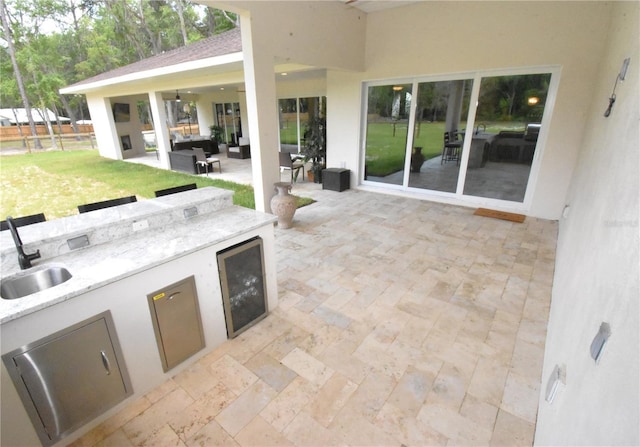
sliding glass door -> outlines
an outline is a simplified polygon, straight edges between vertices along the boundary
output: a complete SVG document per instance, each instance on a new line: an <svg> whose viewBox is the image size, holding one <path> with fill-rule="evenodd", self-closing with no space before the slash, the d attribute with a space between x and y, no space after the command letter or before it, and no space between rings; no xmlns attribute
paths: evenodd
<svg viewBox="0 0 640 447"><path fill-rule="evenodd" d="M307 129L309 121L316 118L322 118L326 116L326 97L306 97L304 98L285 98L279 100L280 150L285 152L296 153L301 152L305 144L305 133Z"/></svg>
<svg viewBox="0 0 640 447"><path fill-rule="evenodd" d="M408 139L408 129L412 96L412 84L391 84L389 85L373 86L368 88L368 104L365 157L365 180L390 184L402 185L404 177L406 160L406 151Z"/></svg>
<svg viewBox="0 0 640 447"><path fill-rule="evenodd" d="M419 83L413 142L413 147L411 155L411 171L408 182L409 187L452 193L456 192L459 177L462 148L461 130L465 127L471 89L473 81L469 79Z"/></svg>
<svg viewBox="0 0 640 447"><path fill-rule="evenodd" d="M237 146L239 137L242 135L242 128L239 103L219 103L214 106L217 125L223 128L223 141L233 146Z"/></svg>
<svg viewBox="0 0 640 447"><path fill-rule="evenodd" d="M394 189L421 190L460 198L464 196L520 203L524 202L538 143L538 136L542 130L552 74L548 72L533 74L517 74L501 76L483 76L479 74L457 79L423 80L417 79L412 82L367 85L366 119L364 133L364 184L382 184Z"/></svg>
<svg viewBox="0 0 640 447"><path fill-rule="evenodd" d="M481 80L477 107L464 189L465 195L523 203L535 153L551 77L549 73L540 74L507 76L485 77Z"/></svg>

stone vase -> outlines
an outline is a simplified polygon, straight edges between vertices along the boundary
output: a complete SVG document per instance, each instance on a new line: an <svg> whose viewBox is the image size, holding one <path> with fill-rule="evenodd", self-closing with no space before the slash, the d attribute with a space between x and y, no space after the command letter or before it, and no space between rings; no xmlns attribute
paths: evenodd
<svg viewBox="0 0 640 447"><path fill-rule="evenodd" d="M279 182L274 184L276 195L272 197L270 204L272 213L278 217L278 227L284 229L291 228L293 219L296 209L296 199L289 194L291 190L292 186L290 183L283 182Z"/></svg>
<svg viewBox="0 0 640 447"><path fill-rule="evenodd" d="M422 147L415 147L414 150L413 154L411 156L411 171L414 172L420 172L421 167L425 159L424 155L422 153Z"/></svg>

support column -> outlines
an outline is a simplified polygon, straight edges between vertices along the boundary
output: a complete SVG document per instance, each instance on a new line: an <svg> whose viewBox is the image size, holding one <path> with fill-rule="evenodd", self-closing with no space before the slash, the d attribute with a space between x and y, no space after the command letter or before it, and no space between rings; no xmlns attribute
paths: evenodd
<svg viewBox="0 0 640 447"><path fill-rule="evenodd" d="M250 140L253 183L256 211L270 212L270 201L274 193L272 185L280 180L279 171L278 146L278 124L276 90L274 68L274 59L269 48L266 44L269 40L268 36L253 35L253 29L251 16L242 14L241 19L242 45L244 56L244 70L246 93L247 115L247 123L243 122L243 127L248 125Z"/></svg>
<svg viewBox="0 0 640 447"><path fill-rule="evenodd" d="M214 118L211 102L202 99L200 96L195 103L197 113L199 129L199 134L203 136L210 136L211 134L210 126L211 126L215 123Z"/></svg>
<svg viewBox="0 0 640 447"><path fill-rule="evenodd" d="M111 108L111 103L109 98L91 96L87 94L87 104L91 115L100 156L116 160L123 160L123 155L120 146L120 141Z"/></svg>
<svg viewBox="0 0 640 447"><path fill-rule="evenodd" d="M169 170L171 169L168 154L171 150L169 133L167 123L167 117L164 105L164 101L160 92L149 92L148 94L156 138L157 150L159 155L160 167Z"/></svg>

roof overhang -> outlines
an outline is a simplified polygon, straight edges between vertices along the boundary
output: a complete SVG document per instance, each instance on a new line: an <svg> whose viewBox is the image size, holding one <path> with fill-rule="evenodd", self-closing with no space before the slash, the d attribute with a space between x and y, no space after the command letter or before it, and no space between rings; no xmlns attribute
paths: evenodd
<svg viewBox="0 0 640 447"><path fill-rule="evenodd" d="M149 91L150 84L157 85L162 89L168 88L162 84L170 85L174 88L183 88L189 85L189 79L200 78L204 76L212 76L243 71L243 52L236 52L229 54L152 69L127 74L120 76L93 82L73 85L59 90L63 94L84 94L107 89L117 91L119 87L128 91L135 89L141 91Z"/></svg>

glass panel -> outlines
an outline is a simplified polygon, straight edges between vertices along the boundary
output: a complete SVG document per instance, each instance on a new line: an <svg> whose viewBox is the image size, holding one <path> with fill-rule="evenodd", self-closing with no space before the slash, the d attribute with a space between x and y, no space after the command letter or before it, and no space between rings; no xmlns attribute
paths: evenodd
<svg viewBox="0 0 640 447"><path fill-rule="evenodd" d="M279 99L280 141L280 150L292 153L300 152L304 145L304 136L307 124L311 118L319 116L320 117L326 116L326 97L307 97L309 98L289 99Z"/></svg>
<svg viewBox="0 0 640 447"><path fill-rule="evenodd" d="M233 146L237 145L238 139L242 134L241 128L239 103L226 103L224 104L216 104L216 117L219 125L224 129L223 136L224 142Z"/></svg>
<svg viewBox="0 0 640 447"><path fill-rule="evenodd" d="M464 195L470 195L519 202L523 202L536 147L538 135L545 105L551 74L540 74L492 77L482 78L475 121L477 127L472 130L472 139L464 190Z"/></svg>
<svg viewBox="0 0 640 447"><path fill-rule="evenodd" d="M427 82L418 84L417 104L409 181L410 187L455 193L457 186L462 148L462 140L458 130L466 123L460 120L467 117L470 98L472 80L455 80L451 81ZM445 132L450 139L445 146Z"/></svg>
<svg viewBox="0 0 640 447"><path fill-rule="evenodd" d="M412 94L412 84L396 85L374 86L368 87L367 121L365 155L365 168L364 179L370 181L401 185L403 184L405 159L408 131L408 124Z"/></svg>
<svg viewBox="0 0 640 447"><path fill-rule="evenodd" d="M297 105L297 99L280 99L279 103L280 139L281 151L298 153L299 130L298 126Z"/></svg>
<svg viewBox="0 0 640 447"><path fill-rule="evenodd" d="M317 118L322 119L326 117L326 97L309 97L299 99L299 115L300 125L302 132L300 144L301 144L301 148L305 146L305 140L309 131L308 126L309 122Z"/></svg>

